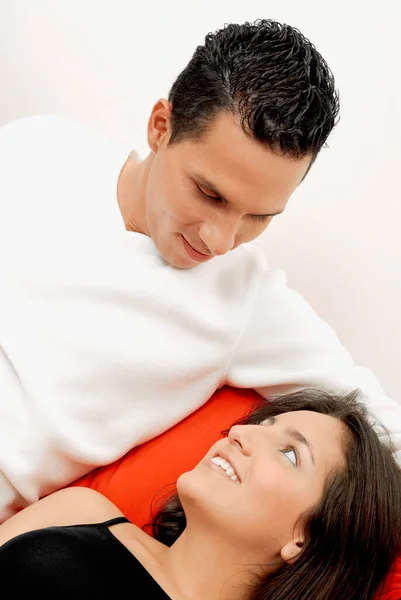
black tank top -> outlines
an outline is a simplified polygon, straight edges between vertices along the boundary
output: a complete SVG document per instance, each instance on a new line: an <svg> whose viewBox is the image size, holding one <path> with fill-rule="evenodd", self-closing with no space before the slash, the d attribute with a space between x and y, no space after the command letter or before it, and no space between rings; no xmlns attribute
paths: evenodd
<svg viewBox="0 0 401 600"><path fill-rule="evenodd" d="M43 599L105 599L109 600L126 598L132 600L171 600L158 584L134 556L112 533L108 528L119 523L130 522L124 516L101 523L70 526L50 527L21 534L0 546L0 587L14 598L36 597Z"/></svg>

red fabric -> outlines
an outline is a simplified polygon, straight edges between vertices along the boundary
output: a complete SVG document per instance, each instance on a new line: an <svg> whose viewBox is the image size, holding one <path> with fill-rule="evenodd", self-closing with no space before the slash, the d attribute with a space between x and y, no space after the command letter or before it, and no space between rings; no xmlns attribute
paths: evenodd
<svg viewBox="0 0 401 600"><path fill-rule="evenodd" d="M210 447L234 421L247 413L260 398L254 391L225 387L215 393L206 404L178 424L161 435L134 449L112 464L95 470L72 484L90 487L104 494L134 523L141 527L151 521L151 505L155 498L161 498L158 492L170 493L174 488L174 483L181 473L191 469L199 462ZM379 600L401 600L401 557L400 555L386 581L384 592Z"/></svg>
<svg viewBox="0 0 401 600"><path fill-rule="evenodd" d="M99 468L76 481L71 485L80 485L92 488L102 493L108 498L133 522L141 527L151 520L151 505L155 495L162 491L165 486L170 486L166 491L172 492L174 484L180 474L191 469L201 460L208 450L219 438L223 430L228 428L235 420L248 413L250 409L261 397L253 391L247 390L238 391L225 387L215 393L209 401L195 412L161 435L133 449L122 458L107 466Z"/></svg>
<svg viewBox="0 0 401 600"><path fill-rule="evenodd" d="M401 556L399 556L395 562L391 571L388 576L386 580L383 594L380 598L380 600L401 600Z"/></svg>

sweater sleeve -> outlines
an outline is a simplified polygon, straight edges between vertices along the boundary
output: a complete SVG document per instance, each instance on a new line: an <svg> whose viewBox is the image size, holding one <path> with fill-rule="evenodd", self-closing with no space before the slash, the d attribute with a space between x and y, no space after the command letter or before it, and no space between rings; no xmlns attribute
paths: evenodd
<svg viewBox="0 0 401 600"><path fill-rule="evenodd" d="M320 318L300 295L288 287L283 272L275 270L268 270L262 275L249 318L235 352L228 372L227 383L237 387L254 389L264 397L281 394L296 389L315 388L333 391L344 392L358 389L363 397L374 420L384 426L390 434L395 448L397 459L401 465L401 405L386 396L378 381L370 370L356 365L331 327Z"/></svg>

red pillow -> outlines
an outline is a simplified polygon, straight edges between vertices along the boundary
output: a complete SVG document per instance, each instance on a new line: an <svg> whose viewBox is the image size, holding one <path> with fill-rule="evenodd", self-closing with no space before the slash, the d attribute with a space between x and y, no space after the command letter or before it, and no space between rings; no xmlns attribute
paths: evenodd
<svg viewBox="0 0 401 600"><path fill-rule="evenodd" d="M133 449L120 459L107 466L99 468L71 484L89 487L103 493L134 523L141 527L151 522L151 504L161 491L168 493L173 491L175 482L180 474L193 468L221 435L234 421L248 413L254 404L260 400L260 396L251 390L243 390L225 387L215 392L208 402L195 412L166 432L142 445ZM385 591L380 600L401 600L401 556L396 562L386 581Z"/></svg>
<svg viewBox="0 0 401 600"><path fill-rule="evenodd" d="M387 577L385 582L384 591L383 595L376 600L401 600L401 555L396 560L391 571Z"/></svg>
<svg viewBox="0 0 401 600"><path fill-rule="evenodd" d="M159 436L133 449L120 459L109 465L95 470L72 484L89 487L102 493L108 498L134 523L141 527L151 521L151 505L156 495L168 486L167 492L172 492L178 476L184 472L192 469L203 457L212 445L221 437L222 431L228 428L237 419L248 413L254 404L260 401L260 396L252 390L236 390L225 386L216 392L206 404L173 427Z"/></svg>

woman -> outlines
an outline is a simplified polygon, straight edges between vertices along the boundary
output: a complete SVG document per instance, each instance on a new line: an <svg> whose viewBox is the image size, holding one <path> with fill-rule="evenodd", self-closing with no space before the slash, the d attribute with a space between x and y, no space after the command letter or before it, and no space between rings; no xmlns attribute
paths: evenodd
<svg viewBox="0 0 401 600"><path fill-rule="evenodd" d="M293 393L262 404L243 420L231 427L227 436L217 442L195 468L178 478L176 495L161 509L155 519L152 537L127 521L113 504L93 490L76 488L56 492L17 514L0 526L0 567L2 586L10 585L15 597L23 593L40 594L41 598L109 598L123 595L133 599L254 600L338 600L366 600L374 598L400 547L401 515L401 474L392 456L392 448L379 439L355 393L342 397L310 390Z"/></svg>

